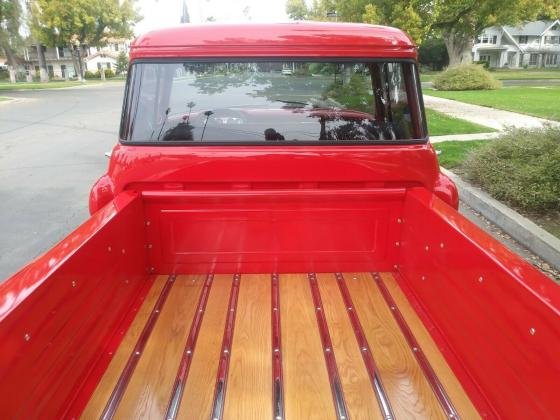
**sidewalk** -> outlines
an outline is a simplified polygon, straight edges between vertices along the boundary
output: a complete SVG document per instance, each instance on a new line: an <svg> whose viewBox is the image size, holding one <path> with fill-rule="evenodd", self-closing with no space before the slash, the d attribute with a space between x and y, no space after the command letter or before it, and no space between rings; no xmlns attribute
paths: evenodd
<svg viewBox="0 0 560 420"><path fill-rule="evenodd" d="M448 99L425 95L423 96L425 106L450 116L467 120L482 125L493 128L500 131L508 127L527 128L541 127L543 124L558 125L560 126L559 122L552 121L523 114L470 104ZM477 139L487 138L489 137L477 137Z"/></svg>

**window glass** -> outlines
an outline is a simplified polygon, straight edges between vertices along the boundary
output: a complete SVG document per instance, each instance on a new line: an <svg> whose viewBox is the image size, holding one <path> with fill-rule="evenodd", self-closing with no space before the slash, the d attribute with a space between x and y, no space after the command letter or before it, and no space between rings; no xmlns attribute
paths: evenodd
<svg viewBox="0 0 560 420"><path fill-rule="evenodd" d="M344 142L408 140L423 137L422 133L416 134L414 127L422 127L416 88L416 73L411 63L383 62L367 63L289 62L182 62L178 63L138 63L133 66L135 74L127 99L133 105L127 107L130 115L124 122L127 126L125 140L136 142L180 141L185 142L243 142L294 141L298 142L321 141ZM419 121L414 125L413 114Z"/></svg>

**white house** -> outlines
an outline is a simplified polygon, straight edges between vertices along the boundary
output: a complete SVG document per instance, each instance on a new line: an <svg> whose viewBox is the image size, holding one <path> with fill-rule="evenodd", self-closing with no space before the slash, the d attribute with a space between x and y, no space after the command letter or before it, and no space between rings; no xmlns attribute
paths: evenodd
<svg viewBox="0 0 560 420"><path fill-rule="evenodd" d="M100 48L92 47L88 47L88 55L83 60L87 71L95 72L102 68L115 71L117 66L117 59L120 53L124 52L128 57L130 42L129 40L118 39L120 40L110 40L106 46Z"/></svg>
<svg viewBox="0 0 560 420"><path fill-rule="evenodd" d="M94 47L82 46L81 49L85 70L95 72L102 68L115 70L116 66L117 58L121 51L128 55L129 50L130 40L118 39L120 40L110 40L106 46L98 48ZM47 68L50 78L59 79L63 79L75 77L77 73L74 69L71 53L67 46L51 47L47 47L43 46ZM24 58L26 62L26 70L30 71L35 70L38 74L39 68L39 64L37 46L33 45L24 49Z"/></svg>
<svg viewBox="0 0 560 420"><path fill-rule="evenodd" d="M510 26L503 26L486 28L476 40L472 50L474 61L487 61L491 67L507 67L511 68L530 67L545 67L560 68L560 19L552 21L537 21L514 27Z"/></svg>

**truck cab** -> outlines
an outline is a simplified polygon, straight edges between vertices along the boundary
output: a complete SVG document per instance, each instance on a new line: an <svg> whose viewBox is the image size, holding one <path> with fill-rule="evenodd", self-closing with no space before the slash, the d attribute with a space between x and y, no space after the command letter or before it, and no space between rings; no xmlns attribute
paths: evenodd
<svg viewBox="0 0 560 420"><path fill-rule="evenodd" d="M436 155L429 141L418 74L417 49L408 36L398 29L364 24L288 23L269 25L186 25L147 33L132 43L118 142L111 153L108 171L92 187L89 203L91 218L47 252L0 285L0 411L8 418L138 418L285 419L558 418L560 411L556 390L560 384L560 292L556 284L457 213L457 188L439 169Z"/></svg>

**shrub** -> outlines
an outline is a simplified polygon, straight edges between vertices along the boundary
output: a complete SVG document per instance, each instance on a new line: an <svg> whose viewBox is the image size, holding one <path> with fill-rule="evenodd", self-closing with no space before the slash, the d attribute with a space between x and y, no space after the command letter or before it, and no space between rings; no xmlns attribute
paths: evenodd
<svg viewBox="0 0 560 420"><path fill-rule="evenodd" d="M497 80L486 70L482 66L473 64L463 65L449 68L445 71L434 78L433 83L434 87L439 90L449 91L466 90L488 90L499 89L501 86L501 82Z"/></svg>
<svg viewBox="0 0 560 420"><path fill-rule="evenodd" d="M111 69L106 69L104 70L105 74L106 79L107 78L111 78L115 77L115 72Z"/></svg>
<svg viewBox="0 0 560 420"><path fill-rule="evenodd" d="M481 60L483 61L473 61L473 64L481 65L487 70L489 70L490 66L490 65L489 61L485 60Z"/></svg>
<svg viewBox="0 0 560 420"><path fill-rule="evenodd" d="M465 161L464 168L468 177L479 184L488 192L497 199L504 201L525 210L541 212L560 209L560 127L546 127L538 129L509 129L501 137L482 146L474 151Z"/></svg>
<svg viewBox="0 0 560 420"><path fill-rule="evenodd" d="M84 75L85 79L99 79L100 77L100 76L99 72L94 72L87 70Z"/></svg>

